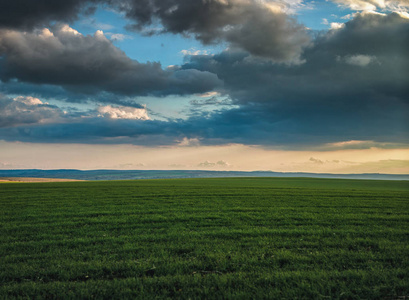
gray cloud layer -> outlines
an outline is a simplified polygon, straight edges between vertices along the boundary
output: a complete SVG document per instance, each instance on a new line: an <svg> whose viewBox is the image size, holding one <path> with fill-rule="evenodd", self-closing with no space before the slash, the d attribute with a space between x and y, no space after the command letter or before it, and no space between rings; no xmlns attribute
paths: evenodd
<svg viewBox="0 0 409 300"><path fill-rule="evenodd" d="M11 30L0 30L0 80L5 81L16 79L25 82L60 85L68 88L91 93L101 90L121 94L135 94L142 95L153 94L158 95L196 93L208 91L222 84L215 75L205 71L203 72L194 69L184 70L172 69L162 70L160 63L149 63L143 64L129 58L119 49L114 46L100 31L93 36L83 36L66 25L56 25L52 32L47 29L30 33Z"/></svg>
<svg viewBox="0 0 409 300"><path fill-rule="evenodd" d="M15 1L3 1L0 5L0 27L7 28L29 29L49 24L50 21L70 21L94 5L107 5L124 12L127 18L133 23L129 24L128 28L141 31L149 34L168 32L176 34L192 35L203 43L207 44L226 40L232 47L237 47L257 56L266 57L281 62L297 62L304 47L308 45L310 39L304 27L280 10L280 4L254 0L193 0L189 1L179 0L77 0L60 1L46 0L40 2L28 0L17 0ZM152 30L151 25L158 25L163 26L163 30Z"/></svg>
<svg viewBox="0 0 409 300"><path fill-rule="evenodd" d="M128 18L137 22L129 27L138 30L143 30L148 26L160 22L164 29L160 32L167 32L192 35L205 44L221 41L226 41L234 47L245 50L253 55L272 59L276 61L297 61L304 47L308 45L310 39L304 27L280 10L279 5L272 2L268 2L252 0L211 0L207 1L195 0L188 1L174 0L130 0L121 2L120 9L125 12Z"/></svg>
<svg viewBox="0 0 409 300"><path fill-rule="evenodd" d="M127 13L128 17L137 21L136 28L142 29L158 20L164 25L164 31L192 34L205 43L224 39L237 46L216 55L198 55L187 57L186 63L180 68L163 70L158 63L142 64L130 59L100 34L84 37L57 26L53 31L53 36L44 31L24 33L14 30L2 30L0 34L0 78L4 81L16 79L24 82L60 85L72 90L91 93L102 90L113 94L152 94L159 95L196 93L216 88L230 97L236 108L203 115L196 114L187 120L166 122L146 120L114 120L106 118L77 118L57 124L24 125L0 130L0 137L7 140L104 143L115 142L142 144L172 144L185 138L198 139L207 144L232 143L256 144L293 147L331 143L350 140L369 140L378 143L400 143L409 141L409 53L409 20L397 14L382 15L366 13L357 15L342 28L319 34L310 46L304 49L307 40L288 44L279 42L281 38L302 35L303 30L280 13L271 11L261 12L261 4L251 1L213 1L204 2L150 1L129 1L121 9ZM246 44L254 44L264 37L253 32L254 28L281 31L282 24L291 31L281 36L270 32L271 37L252 50ZM293 61L298 59L305 62L300 64L277 64L272 61ZM199 18L208 15L209 20ZM257 14L261 20L253 20ZM286 27L289 21L294 27ZM218 11L210 15L216 7Z"/></svg>
<svg viewBox="0 0 409 300"><path fill-rule="evenodd" d="M22 125L52 122L60 121L63 113L61 110L56 107L42 103L39 99L31 97L16 97L15 99L11 99L5 96L0 94L0 128L5 127L13 127Z"/></svg>
<svg viewBox="0 0 409 300"><path fill-rule="evenodd" d="M313 47L305 51L303 58L307 61L303 65L291 67L276 65L266 61L255 60L244 53L228 51L215 56L192 56L186 66L216 73L225 83L225 88L235 102L240 104L242 108L224 113L224 123L235 122L237 127L260 128L260 137L249 134L248 139L258 143L265 137L264 143L315 142L356 139L368 139L382 141L408 140L409 100L409 55L405 49L409 49L409 21L396 14L385 16L370 14L363 14L348 22L344 28L326 33L317 38ZM347 58L358 60L369 57L364 63L349 64ZM243 128L242 138L247 131Z"/></svg>
<svg viewBox="0 0 409 300"><path fill-rule="evenodd" d="M0 27L7 28L31 29L36 26L48 25L49 21L71 21L76 18L79 13L85 9L90 8L92 4L103 1L93 0L66 0L62 1L48 0L35 1L29 0L15 0L11 1L7 0L0 0Z"/></svg>
<svg viewBox="0 0 409 300"><path fill-rule="evenodd" d="M303 57L306 62L301 65L292 67L273 64L268 61L254 59L244 52L226 51L216 56L192 56L185 67L209 71L216 74L225 82L225 86L235 99L241 103L264 102L274 105L278 103L290 103L295 100L304 103L317 100L337 105L337 100L348 101L346 95L353 96L370 101L374 97L379 98L396 96L402 101L407 101L409 85L409 55L406 50L409 46L409 19L402 18L397 14L392 14L385 16L370 14L362 14L346 24L344 28L330 31L319 36L315 40L313 46L305 51ZM363 65L347 63L353 57L370 57L369 63Z"/></svg>

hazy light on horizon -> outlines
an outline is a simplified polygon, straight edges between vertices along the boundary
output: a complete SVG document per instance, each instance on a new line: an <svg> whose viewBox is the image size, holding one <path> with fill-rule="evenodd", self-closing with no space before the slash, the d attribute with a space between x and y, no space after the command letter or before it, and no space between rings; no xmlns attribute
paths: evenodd
<svg viewBox="0 0 409 300"><path fill-rule="evenodd" d="M2 152L0 163L0 169L107 169L130 170L203 170L253 171L258 170L284 172L342 173L376 173L409 174L409 149L380 149L376 148L362 149L353 149L330 151L297 151L271 150L256 146L248 146L237 144L218 146L182 146L148 147L129 145L99 145L77 144L38 144L16 142L12 143L2 141L0 145Z"/></svg>

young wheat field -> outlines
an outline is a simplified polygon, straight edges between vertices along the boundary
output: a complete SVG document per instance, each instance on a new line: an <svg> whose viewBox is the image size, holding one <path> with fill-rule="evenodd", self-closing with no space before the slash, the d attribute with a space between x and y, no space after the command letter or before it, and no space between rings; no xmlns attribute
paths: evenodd
<svg viewBox="0 0 409 300"><path fill-rule="evenodd" d="M32 183L0 183L0 298L97 299L163 299L169 298L194 299L409 299L409 181L348 180L293 178L231 178L227 179L197 179Z"/></svg>

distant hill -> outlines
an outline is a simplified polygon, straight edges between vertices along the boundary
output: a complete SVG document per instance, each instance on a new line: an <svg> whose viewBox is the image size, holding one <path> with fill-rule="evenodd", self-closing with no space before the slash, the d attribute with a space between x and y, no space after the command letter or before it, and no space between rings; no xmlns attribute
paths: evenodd
<svg viewBox="0 0 409 300"><path fill-rule="evenodd" d="M84 180L120 180L143 179L190 178L206 178L229 177L299 177L322 178L364 179L387 180L409 180L409 174L398 175L394 174L380 174L376 173L360 174L338 174L316 173L304 173L300 172L292 173L288 173L265 171L241 172L243 171L213 171L191 170L88 170L86 171L70 169L47 170L33 169L19 169L17 170L0 170L0 177L25 177L48 178L60 178Z"/></svg>

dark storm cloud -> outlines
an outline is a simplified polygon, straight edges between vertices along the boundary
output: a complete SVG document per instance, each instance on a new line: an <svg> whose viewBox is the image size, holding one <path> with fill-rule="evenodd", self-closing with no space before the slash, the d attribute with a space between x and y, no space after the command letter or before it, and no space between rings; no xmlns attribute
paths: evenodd
<svg viewBox="0 0 409 300"><path fill-rule="evenodd" d="M371 140L386 142L408 141L409 127L409 52L409 20L394 14L385 16L373 14L360 14L341 29L322 34L315 41L314 46L306 50L304 54L305 63L297 66L274 65L270 62L252 58L247 53L227 51L215 56L192 56L186 67L209 71L215 73L224 81L226 90L237 104L241 105L240 109L228 111L214 120L215 124L219 123L224 128L227 139L234 130L241 131L242 142L272 144L289 144L293 143L308 144L333 142L337 140ZM235 129L228 130L230 122L234 123Z"/></svg>
<svg viewBox="0 0 409 300"><path fill-rule="evenodd" d="M22 141L31 142L38 141L54 143L93 143L114 144L123 143L147 145L166 145L175 143L175 137L178 136L178 132L174 131L178 126L176 122L171 124L161 121L118 119L114 119L103 117L93 118L79 118L73 119L69 122L53 124L46 124L27 126L23 126L0 129L0 133L1 139L12 141Z"/></svg>
<svg viewBox="0 0 409 300"><path fill-rule="evenodd" d="M65 0L61 1L51 0L0 0L0 27L5 28L18 28L27 30L37 26L42 26L47 25L51 21L66 21L66 22L74 20L80 12L92 12L92 5L103 1L85 0Z"/></svg>
<svg viewBox="0 0 409 300"><path fill-rule="evenodd" d="M265 61L253 59L246 53L240 52L227 51L215 56L192 56L186 67L192 67L213 72L219 75L230 86L243 91L249 90L260 90L263 86L272 90L284 91L290 83L296 83L297 89L301 87L313 91L320 87L320 92L335 92L333 88L345 87L345 91L349 92L348 86L359 87L363 85L380 88L379 83L383 82L382 86L397 84L408 87L409 73L408 63L409 57L408 49L409 45L409 19L402 18L397 14L392 14L385 16L370 14L362 14L346 24L344 28L336 30L332 30L317 37L314 42L314 46L305 51L303 57L306 62L299 66L291 66L275 65ZM371 61L366 65L355 65L348 63L348 58L361 55L371 57ZM279 94L268 98L277 100ZM300 95L294 94L299 98L304 91ZM265 85L270 82L270 86ZM402 97L406 94L402 93Z"/></svg>
<svg viewBox="0 0 409 300"><path fill-rule="evenodd" d="M158 32L169 32L177 34L193 35L197 39L206 44L222 41L226 41L234 47L245 50L253 55L272 59L279 62L298 61L303 48L308 45L310 39L304 26L299 24L292 18L285 14L277 3L252 0L211 0L207 1L197 0L188 1L178 0L129 0L127 1L118 1L120 9L125 12L128 18L137 22L129 27L144 32L149 32L149 26L159 23L163 26L163 30ZM151 33L158 33L157 29Z"/></svg>
<svg viewBox="0 0 409 300"><path fill-rule="evenodd" d="M239 108L214 115L210 118L196 121L190 120L195 127L197 136L206 138L211 145L225 142L234 143L253 144L269 146L282 146L289 148L296 149L300 146L309 147L342 141L357 140L372 140L378 143L400 143L409 139L407 121L408 113L408 106L402 106L391 109L386 109L382 114L378 111L367 111L363 109L356 112L346 112L333 107L322 108L322 103L311 103L303 105L279 105L275 107L269 107L265 105L243 105ZM398 109L405 109L403 113Z"/></svg>
<svg viewBox="0 0 409 300"><path fill-rule="evenodd" d="M280 10L280 4L254 0L193 0L189 1L179 0L74 0L56 1L52 0L32 1L25 0L7 1L3 0L0 4L0 28L8 28L29 29L48 25L50 21L61 21L66 22L74 20L82 12L92 11L95 5L106 5L124 12L131 23L128 28L151 34L167 32L176 34L191 35L205 44L223 41L227 41L231 46L240 48L254 55L268 58L281 62L297 62L303 49L309 42L309 38L304 26L298 24L295 20ZM163 26L163 30L152 30L150 26L159 24Z"/></svg>
<svg viewBox="0 0 409 300"><path fill-rule="evenodd" d="M186 69L180 70L176 68L163 70L159 63L149 63L143 64L129 58L126 54L116 47L99 31L93 36L84 36L72 29L67 25L56 25L51 33L48 29L38 30L31 33L9 30L0 30L0 79L4 82L14 79L27 83L60 85L66 88L84 93L96 93L100 91L104 91L126 95L159 95L199 93L209 91L221 84L216 75L192 69Z"/></svg>
<svg viewBox="0 0 409 300"><path fill-rule="evenodd" d="M298 65L275 64L269 59L256 58L247 52L231 49L217 55L189 56L183 68L163 72L171 72L195 70L217 75L224 83L221 93L230 97L235 108L214 113L193 114L189 119L169 121L114 120L105 118L78 118L65 123L51 124L24 125L0 130L0 139L11 140L56 142L117 143L129 143L149 145L176 144L184 138L200 140L202 144L242 143L291 148L309 147L343 141L358 140L373 141L372 145L382 143L388 147L392 144L406 143L409 139L409 52L409 20L395 14L385 15L359 14L342 28L318 35L311 46L304 51L302 58L305 62Z"/></svg>
<svg viewBox="0 0 409 300"><path fill-rule="evenodd" d="M42 99L55 99L71 103L108 104L115 104L138 108L142 107L141 103L136 102L135 97L101 91L93 94L85 94L76 92L73 90L67 90L60 86L18 82L17 80L12 80L5 83L0 82L0 93L7 95L33 96Z"/></svg>
<svg viewBox="0 0 409 300"><path fill-rule="evenodd" d="M390 128L393 115L388 118L380 120L375 120L368 118L344 120L345 115L335 116L334 122L330 116L321 116L322 110L318 110L314 115L311 110L300 110L289 111L288 115L277 116L270 110L266 110L265 106L243 106L243 107L214 114L210 117L193 117L187 120L170 121L113 119L101 117L77 118L58 123L41 124L0 129L0 139L11 141L69 143L125 143L141 145L162 145L177 144L184 138L192 139L199 138L202 145L215 145L229 143L238 143L269 146L281 146L285 149L314 148L321 145L354 139L359 140L374 140L371 146L381 143L387 143L381 147L390 148L393 143L398 144L409 138L407 132L398 123L394 130ZM332 150L338 148L333 145Z"/></svg>

